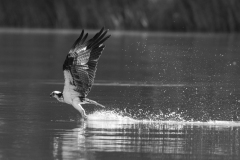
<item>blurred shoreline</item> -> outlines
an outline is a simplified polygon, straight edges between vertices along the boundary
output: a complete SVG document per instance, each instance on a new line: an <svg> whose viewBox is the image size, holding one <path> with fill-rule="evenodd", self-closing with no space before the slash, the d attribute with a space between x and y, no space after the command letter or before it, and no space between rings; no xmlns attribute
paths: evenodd
<svg viewBox="0 0 240 160"><path fill-rule="evenodd" d="M139 31L131 30L112 30L110 28L108 33L114 36L127 36L125 35L132 36L140 36L144 37L151 36L167 36L169 37L174 36L174 37L178 36L182 37L182 36L186 37L189 36L208 37L215 36L238 36L240 33L238 32L190 32L184 32L156 31L145 31L137 30ZM93 34L94 34L102 28L94 29L85 28L79 29L70 29L50 28L1 28L0 26L0 34L5 34L3 33L10 34L8 33L25 34L72 34L76 35L80 34L83 29L86 33ZM109 28L104 28L107 29Z"/></svg>
<svg viewBox="0 0 240 160"><path fill-rule="evenodd" d="M240 0L156 0L122 0L120 1L114 0L42 0L32 1L34 0L0 0L0 28L40 28L63 29L79 29L83 28L98 29L104 26L112 30L118 30L123 31L128 30L133 31L149 31L172 32L213 32L217 33L226 32L240 32Z"/></svg>

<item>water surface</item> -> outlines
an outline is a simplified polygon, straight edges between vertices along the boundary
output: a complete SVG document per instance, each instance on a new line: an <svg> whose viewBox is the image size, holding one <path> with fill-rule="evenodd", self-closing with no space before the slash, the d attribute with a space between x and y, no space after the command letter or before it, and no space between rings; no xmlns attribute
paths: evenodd
<svg viewBox="0 0 240 160"><path fill-rule="evenodd" d="M53 90L62 90L63 84L62 64L70 47L81 31L28 31L0 30L0 159L85 159L89 160L98 159L194 159L239 159L240 150L239 141L240 130L239 125L240 113L240 87L238 82L240 77L239 67L240 63L240 56L239 35L220 34L179 34L111 32L112 36L106 43L106 47L100 59L95 83L88 97L106 106L105 110L88 104L84 106L88 115L88 121L81 121L81 117L71 106L59 103L48 97ZM91 36L95 33L90 31Z"/></svg>

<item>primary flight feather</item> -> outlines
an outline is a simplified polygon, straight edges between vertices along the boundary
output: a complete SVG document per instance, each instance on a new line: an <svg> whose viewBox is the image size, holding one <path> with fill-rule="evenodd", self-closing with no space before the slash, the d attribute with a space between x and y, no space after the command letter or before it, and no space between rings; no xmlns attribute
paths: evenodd
<svg viewBox="0 0 240 160"><path fill-rule="evenodd" d="M63 67L64 78L65 80L63 92L57 91L53 91L50 95L51 97L55 97L58 101L72 105L76 109L81 113L82 117L86 119L87 117L85 112L81 105L87 103L94 104L99 106L104 107L104 106L94 101L87 98L86 97L90 91L93 84L97 68L97 64L101 54L105 46L103 44L111 35L106 36L108 30L104 30L103 27L94 37L87 41L86 41L88 33L84 35L84 31L83 29L78 39L74 43L67 56L64 62Z"/></svg>

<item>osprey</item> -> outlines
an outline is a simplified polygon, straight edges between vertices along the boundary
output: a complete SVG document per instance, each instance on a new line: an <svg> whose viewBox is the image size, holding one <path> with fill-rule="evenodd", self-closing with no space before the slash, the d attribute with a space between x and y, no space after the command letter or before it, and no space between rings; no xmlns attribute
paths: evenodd
<svg viewBox="0 0 240 160"><path fill-rule="evenodd" d="M93 84L97 68L97 64L100 56L104 48L103 42L107 40L111 35L105 36L109 30L104 31L103 27L91 40L85 41L87 39L88 33L84 35L84 31L83 29L79 37L75 42L69 52L64 62L63 67L64 78L65 80L63 92L57 91L53 91L49 96L56 98L60 102L66 103L71 105L80 112L80 113L85 120L87 117L85 111L80 104L87 104L85 103L93 104L98 106L105 107L95 101L86 98L86 97L90 91Z"/></svg>

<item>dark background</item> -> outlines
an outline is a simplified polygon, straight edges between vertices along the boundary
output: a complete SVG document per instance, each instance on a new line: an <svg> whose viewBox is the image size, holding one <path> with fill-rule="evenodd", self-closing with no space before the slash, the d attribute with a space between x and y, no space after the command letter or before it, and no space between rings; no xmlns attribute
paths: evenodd
<svg viewBox="0 0 240 160"><path fill-rule="evenodd" d="M98 29L104 26L112 30L133 30L156 31L160 31L195 32L240 32L240 0L0 0L0 28L47 28L70 29L80 29L84 28L93 29Z"/></svg>

